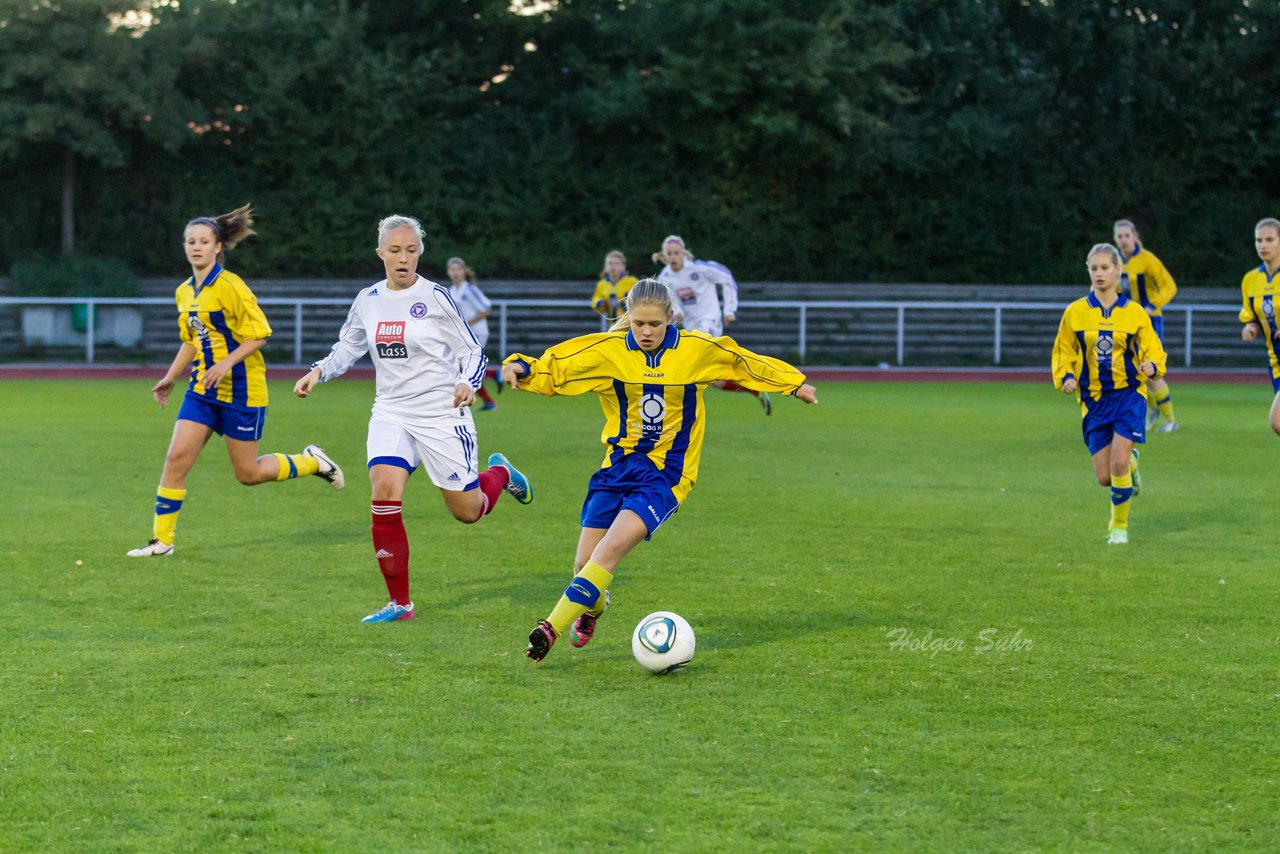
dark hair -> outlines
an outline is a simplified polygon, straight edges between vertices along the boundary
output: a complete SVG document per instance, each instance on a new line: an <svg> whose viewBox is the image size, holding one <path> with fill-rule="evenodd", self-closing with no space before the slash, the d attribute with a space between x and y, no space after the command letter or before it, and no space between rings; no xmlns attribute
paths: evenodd
<svg viewBox="0 0 1280 854"><path fill-rule="evenodd" d="M223 244L223 251L219 253L217 260L221 263L227 250L234 248L240 241L256 233L252 228L253 221L251 204L247 203L236 209L216 217L197 217L189 221L184 229L184 234L192 225L205 225L213 231L218 242Z"/></svg>

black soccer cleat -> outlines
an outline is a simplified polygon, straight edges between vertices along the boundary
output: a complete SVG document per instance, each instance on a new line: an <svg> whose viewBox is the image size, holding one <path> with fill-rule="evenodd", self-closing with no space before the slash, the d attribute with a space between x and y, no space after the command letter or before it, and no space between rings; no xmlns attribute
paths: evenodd
<svg viewBox="0 0 1280 854"><path fill-rule="evenodd" d="M545 658L557 639L557 635L548 621L543 620L532 630L529 636L529 643L524 655L535 662L539 662Z"/></svg>

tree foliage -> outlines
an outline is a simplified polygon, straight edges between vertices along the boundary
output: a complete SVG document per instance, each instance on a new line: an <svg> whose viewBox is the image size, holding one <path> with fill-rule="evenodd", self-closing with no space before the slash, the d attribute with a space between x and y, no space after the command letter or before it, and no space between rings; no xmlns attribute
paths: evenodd
<svg viewBox="0 0 1280 854"><path fill-rule="evenodd" d="M206 0L60 3L34 0L0 7L0 265L48 251L57 243L56 149L69 147L81 161L81 240L87 251L125 256L142 273L180 272L177 233L188 218L255 202L262 234L235 254L247 275L375 275L373 224L391 211L419 215L428 231L428 272L438 273L447 255L462 254L485 275L589 277L607 249L622 248L640 273L664 234L678 231L700 255L724 261L745 279L1058 282L1079 280L1082 253L1121 216L1133 218L1180 280L1229 281L1250 262L1250 225L1273 210L1277 164L1277 5L1237 0L1169 0L1155 13L1122 0L567 0L538 4L493 0ZM126 31L103 24L130 7L150 12L149 26Z"/></svg>

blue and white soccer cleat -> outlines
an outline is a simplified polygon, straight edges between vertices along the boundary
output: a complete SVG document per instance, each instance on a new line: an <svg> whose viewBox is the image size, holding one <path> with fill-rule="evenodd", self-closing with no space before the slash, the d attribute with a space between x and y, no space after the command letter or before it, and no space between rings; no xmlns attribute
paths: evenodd
<svg viewBox="0 0 1280 854"><path fill-rule="evenodd" d="M360 622L369 623L389 622L401 620L409 620L414 618L414 607L412 602L406 606L398 604L393 600L381 609L363 618Z"/></svg>
<svg viewBox="0 0 1280 854"><path fill-rule="evenodd" d="M488 460L488 465L492 467L499 466L505 468L509 476L508 482L504 488L509 493L521 504L530 504L534 496L531 482L519 471L515 468L502 453L493 453Z"/></svg>

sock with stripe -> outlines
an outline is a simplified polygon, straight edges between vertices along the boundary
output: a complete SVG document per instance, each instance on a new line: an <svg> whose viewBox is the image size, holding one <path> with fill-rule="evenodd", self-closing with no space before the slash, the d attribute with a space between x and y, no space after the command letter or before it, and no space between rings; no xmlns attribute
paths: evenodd
<svg viewBox="0 0 1280 854"><path fill-rule="evenodd" d="M319 460L315 457L304 454L293 454L273 453L280 467L275 481L282 481L315 474L319 467Z"/></svg>
<svg viewBox="0 0 1280 854"><path fill-rule="evenodd" d="M1166 385L1165 393L1163 397L1156 401L1156 406L1162 418L1166 421L1171 422L1176 420L1174 414L1173 406L1171 402L1171 392Z"/></svg>
<svg viewBox="0 0 1280 854"><path fill-rule="evenodd" d="M1133 493L1131 472L1127 472L1123 475L1111 475L1111 498L1112 506L1110 528L1127 529L1130 506Z"/></svg>
<svg viewBox="0 0 1280 854"><path fill-rule="evenodd" d="M409 605L411 601L409 595L409 545L401 513L402 501L375 501L371 503L372 519L371 534L376 557L391 599L402 605Z"/></svg>
<svg viewBox="0 0 1280 854"><path fill-rule="evenodd" d="M605 592L613 578L613 574L594 562L589 561L578 573L569 584L561 598L547 619L558 635L562 635L576 619L589 609L598 608Z"/></svg>
<svg viewBox="0 0 1280 854"><path fill-rule="evenodd" d="M175 540L176 528L179 513L186 495L186 489L176 489L159 486L157 492L155 504L155 515L153 521L153 537L166 545L173 545Z"/></svg>

